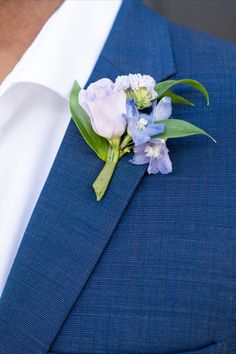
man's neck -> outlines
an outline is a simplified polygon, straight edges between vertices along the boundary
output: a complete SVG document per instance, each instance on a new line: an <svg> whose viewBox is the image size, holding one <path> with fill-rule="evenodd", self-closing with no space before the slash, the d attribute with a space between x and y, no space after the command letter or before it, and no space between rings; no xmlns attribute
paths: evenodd
<svg viewBox="0 0 236 354"><path fill-rule="evenodd" d="M38 1L32 0L0 0L0 84L13 68L27 48L32 42L44 24L47 20L63 2L65 0L42 0Z"/></svg>

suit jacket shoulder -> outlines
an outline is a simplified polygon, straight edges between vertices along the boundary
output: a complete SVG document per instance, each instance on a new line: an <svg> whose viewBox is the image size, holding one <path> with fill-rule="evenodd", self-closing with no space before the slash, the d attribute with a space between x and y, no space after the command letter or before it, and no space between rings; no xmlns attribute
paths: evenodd
<svg viewBox="0 0 236 354"><path fill-rule="evenodd" d="M195 30L173 23L169 23L169 25L173 48L178 48L176 55L176 59L181 58L181 62L191 54L191 60L192 66L197 65L201 71L206 70L209 72L214 72L221 71L221 73L226 75L229 73L236 74L236 44L215 37L199 31Z"/></svg>

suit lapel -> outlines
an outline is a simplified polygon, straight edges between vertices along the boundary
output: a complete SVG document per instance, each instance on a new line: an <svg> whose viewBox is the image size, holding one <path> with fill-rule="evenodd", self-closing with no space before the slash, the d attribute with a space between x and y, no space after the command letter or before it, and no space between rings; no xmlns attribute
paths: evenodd
<svg viewBox="0 0 236 354"><path fill-rule="evenodd" d="M84 142L71 120L47 181L31 218L0 301L0 353L46 353L96 264L145 172L147 166L134 166L128 162L129 156L121 159L105 198L100 203L96 202L91 186L103 164ZM114 79L118 74L133 72L148 73L161 80L173 74L175 70L171 50L167 25L164 20L154 15L138 1L125 1L122 5L112 30L89 81L90 82L105 76Z"/></svg>

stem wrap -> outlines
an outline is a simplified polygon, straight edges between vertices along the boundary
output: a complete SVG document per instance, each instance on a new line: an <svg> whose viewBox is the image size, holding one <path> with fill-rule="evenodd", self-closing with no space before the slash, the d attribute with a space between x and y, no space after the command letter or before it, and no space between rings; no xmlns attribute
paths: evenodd
<svg viewBox="0 0 236 354"><path fill-rule="evenodd" d="M112 140L111 139L107 154L107 160L103 168L96 179L93 184L93 188L95 192L97 200L98 201L100 201L104 195L109 185L111 179L116 167L119 160L120 154L119 148L120 138Z"/></svg>
<svg viewBox="0 0 236 354"><path fill-rule="evenodd" d="M118 162L107 160L103 168L98 176L94 182L93 185L94 190L96 195L97 201L100 201L104 195L107 189L115 169Z"/></svg>

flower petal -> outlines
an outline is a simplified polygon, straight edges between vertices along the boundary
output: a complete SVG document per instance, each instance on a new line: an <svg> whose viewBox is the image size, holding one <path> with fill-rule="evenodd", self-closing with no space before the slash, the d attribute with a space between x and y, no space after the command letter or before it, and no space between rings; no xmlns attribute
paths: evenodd
<svg viewBox="0 0 236 354"><path fill-rule="evenodd" d="M81 106L86 112L89 116L90 117L91 117L91 113L89 107L87 103L87 91L83 89L81 89L79 93L79 98L78 96L79 103Z"/></svg>
<svg viewBox="0 0 236 354"><path fill-rule="evenodd" d="M171 116L172 112L171 98L167 96L165 97L163 97L154 108L152 113L155 118L156 121L161 120L167 119Z"/></svg>
<svg viewBox="0 0 236 354"><path fill-rule="evenodd" d="M130 160L131 163L138 165L147 164L149 162L149 158L143 154L134 154L133 159Z"/></svg>
<svg viewBox="0 0 236 354"><path fill-rule="evenodd" d="M127 119L131 119L137 121L138 121L139 117L139 113L135 103L133 99L134 98L131 98L127 101L126 106L126 111Z"/></svg>
<svg viewBox="0 0 236 354"><path fill-rule="evenodd" d="M132 139L136 147L137 146L142 145L146 143L150 140L150 136L144 131L136 129L132 129L134 130L129 133L131 133Z"/></svg>
<svg viewBox="0 0 236 354"><path fill-rule="evenodd" d="M99 135L109 139L112 137L119 137L124 133L127 123L123 115L126 114L126 95L124 91L118 91L117 89L111 80L105 78L100 80L99 80L94 83L90 84L87 90L81 90L79 96L79 103L85 110L89 116L91 121L92 126L95 132Z"/></svg>
<svg viewBox="0 0 236 354"><path fill-rule="evenodd" d="M165 125L163 124L149 124L145 130L145 133L151 137L162 133L163 132L164 132Z"/></svg>
<svg viewBox="0 0 236 354"><path fill-rule="evenodd" d="M122 135L125 129L126 124L126 120L124 118L122 114L126 108L123 99L117 95L112 96L106 96L101 99L97 99L94 101L86 101L89 108L91 121L94 130L98 134L106 138L110 138L113 136L118 136ZM119 94L123 94L122 90Z"/></svg>
<svg viewBox="0 0 236 354"><path fill-rule="evenodd" d="M136 153L140 153L144 154L146 147L150 144L142 144L144 145L135 146L133 150L135 154Z"/></svg>
<svg viewBox="0 0 236 354"><path fill-rule="evenodd" d="M163 174L167 174L172 172L172 163L169 157L169 156L168 152L167 155L166 153L162 159L158 161L158 167L161 173Z"/></svg>
<svg viewBox="0 0 236 354"><path fill-rule="evenodd" d="M158 161L156 158L150 158L149 166L148 167L147 172L150 174L157 174L159 172Z"/></svg>

